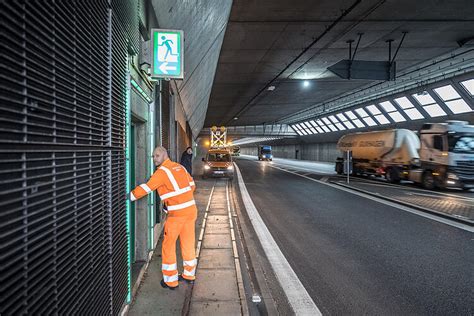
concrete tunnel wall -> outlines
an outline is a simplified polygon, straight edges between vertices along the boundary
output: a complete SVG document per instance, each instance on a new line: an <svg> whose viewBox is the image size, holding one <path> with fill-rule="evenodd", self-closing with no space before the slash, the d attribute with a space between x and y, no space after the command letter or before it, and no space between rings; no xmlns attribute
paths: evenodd
<svg viewBox="0 0 474 316"><path fill-rule="evenodd" d="M155 11L160 28L179 29L184 31L184 80L172 80L171 86L176 96L176 108L182 108L189 123L193 136L197 137L203 126L218 60L232 4L232 0L207 0L185 1L161 0L151 0Z"/></svg>

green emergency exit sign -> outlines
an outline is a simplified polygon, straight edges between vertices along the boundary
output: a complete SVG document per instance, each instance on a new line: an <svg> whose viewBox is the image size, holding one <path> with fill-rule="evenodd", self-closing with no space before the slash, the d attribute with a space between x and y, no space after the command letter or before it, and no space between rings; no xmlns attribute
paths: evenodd
<svg viewBox="0 0 474 316"><path fill-rule="evenodd" d="M183 59L184 55L183 42L183 31L179 30L157 29L152 29L151 40L152 38L152 62L151 71L152 69L151 77L155 79L170 78L183 79L184 75L183 68Z"/></svg>

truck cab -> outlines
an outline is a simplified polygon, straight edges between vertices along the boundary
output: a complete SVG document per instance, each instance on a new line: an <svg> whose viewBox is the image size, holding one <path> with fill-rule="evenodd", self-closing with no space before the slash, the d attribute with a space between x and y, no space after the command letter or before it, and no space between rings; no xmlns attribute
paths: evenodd
<svg viewBox="0 0 474 316"><path fill-rule="evenodd" d="M429 188L440 187L455 187L467 189L474 188L474 126L462 121L449 121L446 123L432 123L424 124L420 130L419 134L421 143L420 152L420 161L423 172L421 181L425 187Z"/></svg>
<svg viewBox="0 0 474 316"><path fill-rule="evenodd" d="M216 148L218 149L210 149L206 155L202 160L204 163L203 178L212 177L226 177L233 180L234 172L233 161L231 152L227 149Z"/></svg>
<svg viewBox="0 0 474 316"><path fill-rule="evenodd" d="M272 147L267 145L260 145L258 148L258 159L259 161L263 160L272 161L273 157L272 151Z"/></svg>

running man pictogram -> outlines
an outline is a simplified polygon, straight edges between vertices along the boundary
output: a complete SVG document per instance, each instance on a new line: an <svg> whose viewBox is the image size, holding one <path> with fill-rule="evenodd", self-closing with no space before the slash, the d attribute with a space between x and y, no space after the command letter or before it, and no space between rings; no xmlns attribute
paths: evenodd
<svg viewBox="0 0 474 316"><path fill-rule="evenodd" d="M171 45L169 43L174 44L172 40L166 38L166 36L162 36L161 39L163 40L161 44L158 45L161 46L166 46L167 51L166 52L165 57L164 55L164 60L167 60L168 54L173 55L171 56L175 56L178 54L173 54Z"/></svg>

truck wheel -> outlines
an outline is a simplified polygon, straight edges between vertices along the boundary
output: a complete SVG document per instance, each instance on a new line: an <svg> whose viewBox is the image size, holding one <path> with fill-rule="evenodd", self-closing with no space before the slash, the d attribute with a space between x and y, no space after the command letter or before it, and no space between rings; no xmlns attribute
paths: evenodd
<svg viewBox="0 0 474 316"><path fill-rule="evenodd" d="M400 181L399 173L397 168L389 168L386 173L385 176L386 180L391 183L399 183Z"/></svg>
<svg viewBox="0 0 474 316"><path fill-rule="evenodd" d="M343 167L342 163L337 162L336 165L335 171L340 175L343 174Z"/></svg>
<svg viewBox="0 0 474 316"><path fill-rule="evenodd" d="M430 190L431 190L435 189L436 185L435 184L435 180L433 176L431 171L425 171L423 175L423 178L422 183L424 188Z"/></svg>

